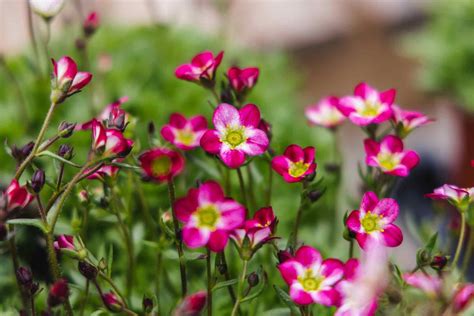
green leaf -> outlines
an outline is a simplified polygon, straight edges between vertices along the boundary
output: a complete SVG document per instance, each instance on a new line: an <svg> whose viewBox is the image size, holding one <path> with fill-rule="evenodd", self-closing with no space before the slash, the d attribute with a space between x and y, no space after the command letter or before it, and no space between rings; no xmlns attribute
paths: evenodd
<svg viewBox="0 0 474 316"><path fill-rule="evenodd" d="M26 219L22 218L17 218L19 219L12 219L7 221L7 224L19 225L23 225L32 226L39 228L44 232L46 233L48 230L46 226L44 224L41 219L29 219L31 218Z"/></svg>
<svg viewBox="0 0 474 316"><path fill-rule="evenodd" d="M278 286L275 285L273 286L278 296L290 309L292 314L295 315L301 315L300 312L296 306L293 302L290 297L285 291L278 287Z"/></svg>
<svg viewBox="0 0 474 316"><path fill-rule="evenodd" d="M140 167L129 164L117 162L112 163L113 166L115 166L127 169L137 170L141 170L141 168Z"/></svg>
<svg viewBox="0 0 474 316"><path fill-rule="evenodd" d="M57 214L60 210L60 207L59 209L58 204L60 200L63 193L59 195L56 200L51 207L48 212L46 218L47 216L47 222L50 226L51 225L53 220L57 215Z"/></svg>
<svg viewBox="0 0 474 316"><path fill-rule="evenodd" d="M435 232L430 238L428 242L425 247L427 251L431 254L436 244L437 239L438 235L438 232Z"/></svg>
<svg viewBox="0 0 474 316"><path fill-rule="evenodd" d="M54 153L49 151L42 151L42 152L37 155L40 156L47 156L57 160L63 163L67 164L76 168L82 168L82 166L65 159Z"/></svg>
<svg viewBox="0 0 474 316"><path fill-rule="evenodd" d="M219 282L213 286L215 287L212 288L212 292L216 291L223 288L237 284L238 280L239 279L231 279L231 280Z"/></svg>
<svg viewBox="0 0 474 316"><path fill-rule="evenodd" d="M112 271L113 255L114 251L112 243L109 248L109 250L107 256L107 273L110 278L111 276Z"/></svg>

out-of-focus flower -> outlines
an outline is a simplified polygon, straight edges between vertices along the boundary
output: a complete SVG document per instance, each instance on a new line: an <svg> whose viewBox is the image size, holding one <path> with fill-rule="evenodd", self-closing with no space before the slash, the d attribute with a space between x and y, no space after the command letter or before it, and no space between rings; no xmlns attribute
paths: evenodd
<svg viewBox="0 0 474 316"><path fill-rule="evenodd" d="M246 210L241 204L229 198L225 197L222 189L218 183L213 181L208 181L196 188L189 189L187 196L177 200L174 206L176 211L176 215L179 220L184 223L182 234L184 243L190 248L196 248L206 246L212 251L219 252L223 250L227 244L229 235L234 229L241 227L244 223Z"/></svg>
<svg viewBox="0 0 474 316"><path fill-rule="evenodd" d="M91 12L86 18L83 23L83 30L86 37L88 37L92 35L98 29L100 22L100 17L98 13L96 12Z"/></svg>
<svg viewBox="0 0 474 316"><path fill-rule="evenodd" d="M198 316L204 308L206 304L207 298L207 293L204 291L200 291L193 294L186 296L183 301L173 313L174 316Z"/></svg>
<svg viewBox="0 0 474 316"><path fill-rule="evenodd" d="M230 84L233 90L237 93L245 93L251 90L257 82L259 75L259 69L255 67L244 68L242 69L238 67L232 67L228 69L227 74Z"/></svg>
<svg viewBox="0 0 474 316"><path fill-rule="evenodd" d="M111 292L103 293L101 297L104 304L107 308L108 310L112 312L117 313L122 311L124 306L123 302L117 297L115 293Z"/></svg>
<svg viewBox="0 0 474 316"><path fill-rule="evenodd" d="M466 284L464 284L459 287L456 292L453 299L452 305L452 309L455 314L457 314L465 310L470 304L474 298L474 284L470 283Z"/></svg>
<svg viewBox="0 0 474 316"><path fill-rule="evenodd" d="M177 151L162 147L154 148L143 153L139 156L140 165L146 176L155 181L160 182L166 182L173 178L182 172L184 168L185 161L181 154Z"/></svg>
<svg viewBox="0 0 474 316"><path fill-rule="evenodd" d="M52 307L54 307L64 303L67 299L69 295L69 287L67 281L64 279L58 279L50 288L49 294L48 297L48 305Z"/></svg>
<svg viewBox="0 0 474 316"><path fill-rule="evenodd" d="M384 173L402 177L405 177L409 175L410 170L417 166L420 160L418 154L412 150L404 150L404 145L402 140L396 136L392 135L388 135L379 142L371 139L365 139L364 144L366 155L366 161L367 165L380 168Z"/></svg>
<svg viewBox="0 0 474 316"><path fill-rule="evenodd" d="M209 51L205 51L198 54L192 59L190 63L181 65L175 69L175 73L176 77L180 79L194 82L203 84L205 86L214 85L215 73L222 60L224 53L221 51L214 57L213 53Z"/></svg>
<svg viewBox="0 0 474 316"><path fill-rule="evenodd" d="M436 189L431 193L424 195L427 197L436 200L446 200L453 205L462 210L464 210L474 199L474 187L470 188L460 188L454 185L450 184L444 184L444 185Z"/></svg>
<svg viewBox="0 0 474 316"><path fill-rule="evenodd" d="M355 87L354 96L347 96L340 99L337 105L340 112L351 120L355 124L361 126L366 126L370 124L378 124L388 120L392 117L392 105L394 101L396 93L396 90L390 89L383 92L379 92L366 83L361 83Z"/></svg>
<svg viewBox="0 0 474 316"><path fill-rule="evenodd" d="M87 179L92 180L99 180L103 181L107 178L113 178L117 175L120 170L121 169L117 166L113 165L106 165L101 167L96 171L92 174L87 177ZM85 173L89 173L89 169L88 171L87 169Z"/></svg>
<svg viewBox="0 0 474 316"><path fill-rule="evenodd" d="M128 101L129 98L127 96L123 96L114 102L107 105L97 117L91 120L81 124L77 125L76 129L80 130L84 130L91 129L94 119L103 122L105 122L108 128L114 128L122 131L129 122L129 116L127 112L121 108L122 104Z"/></svg>
<svg viewBox="0 0 474 316"><path fill-rule="evenodd" d="M92 148L95 152L95 153L104 157L114 156L121 157L125 157L131 150L133 146L133 141L129 139L126 139L121 131L114 129L107 129L98 121L95 118L92 123L92 135L93 141Z"/></svg>
<svg viewBox="0 0 474 316"><path fill-rule="evenodd" d="M448 257L447 257L443 255L436 255L435 257L434 255L430 263L431 268L432 268L439 271L443 270L443 268L447 265L448 261Z"/></svg>
<svg viewBox="0 0 474 316"><path fill-rule="evenodd" d="M29 205L34 198L34 195L30 194L25 186L20 186L17 180L13 179L3 194L3 195L6 200L6 213L10 212L17 208L22 209Z"/></svg>
<svg viewBox="0 0 474 316"><path fill-rule="evenodd" d="M61 144L59 148L58 149L57 154L67 160L69 160L73 157L74 151L73 147L67 144Z"/></svg>
<svg viewBox="0 0 474 316"><path fill-rule="evenodd" d="M355 237L361 248L366 249L366 245L369 240L377 242L389 247L395 247L400 245L403 240L403 234L399 227L392 223L397 219L399 211L399 207L395 199L389 198L379 200L374 192L366 192L363 197L359 209L352 212L347 219L346 224L349 230L355 233Z"/></svg>
<svg viewBox="0 0 474 316"><path fill-rule="evenodd" d="M337 106L339 102L338 98L334 96L330 96L322 99L316 104L308 106L305 110L305 114L307 118L311 124L319 125L328 128L333 128L341 124L345 120L345 116L338 110Z"/></svg>
<svg viewBox="0 0 474 316"><path fill-rule="evenodd" d="M303 148L297 145L293 144L286 147L284 154L273 158L271 163L274 170L283 177L284 180L289 183L302 181L307 176L315 172L317 165L315 162L315 147L309 147Z"/></svg>
<svg viewBox="0 0 474 316"><path fill-rule="evenodd" d="M220 104L216 109L213 115L213 123L216 130L208 130L202 137L200 143L204 150L212 154L218 155L225 165L231 168L237 168L244 164L247 155L252 156L261 155L267 150L269 143L266 133L258 128L260 121L260 112L257 106L253 104L248 104L244 106L239 110L233 106L228 104Z"/></svg>
<svg viewBox="0 0 474 316"><path fill-rule="evenodd" d="M433 298L437 297L440 293L442 288L442 280L437 276L429 275L422 272L417 272L413 273L407 273L403 274L403 280L409 285L419 289L423 291L427 295Z"/></svg>
<svg viewBox="0 0 474 316"><path fill-rule="evenodd" d="M290 288L290 297L296 304L305 305L315 303L327 306L337 306L340 300L340 296L335 286L342 278L344 274L344 266L338 259L327 259L323 260L318 250L308 246L302 246L296 252L295 257L281 263L278 267L283 278Z"/></svg>
<svg viewBox="0 0 474 316"><path fill-rule="evenodd" d="M63 121L64 122L61 122L58 128L58 135L63 138L69 138L73 133L76 127L76 123L71 123Z"/></svg>
<svg viewBox="0 0 474 316"><path fill-rule="evenodd" d="M57 104L62 102L66 98L78 92L90 82L92 78L92 74L88 72L78 72L76 62L68 56L63 56L56 62L53 58L52 61L54 68L52 79L52 84L51 101Z"/></svg>
<svg viewBox="0 0 474 316"><path fill-rule="evenodd" d="M57 15L61 10L65 2L64 0L29 0L32 10L37 14L46 19L50 19Z"/></svg>
<svg viewBox="0 0 474 316"><path fill-rule="evenodd" d="M75 250L76 248L74 244L74 237L70 235L59 235L54 243L54 248L57 250L64 249Z"/></svg>
<svg viewBox="0 0 474 316"><path fill-rule="evenodd" d="M400 137L404 138L412 131L417 128L433 122L434 121L422 113L414 111L410 111L404 110L396 105L392 106L393 115L392 119L396 125L397 133Z"/></svg>
<svg viewBox="0 0 474 316"><path fill-rule="evenodd" d="M191 117L188 119L178 113L174 113L170 115L169 123L163 126L161 130L161 134L163 138L180 149L185 150L194 149L200 145L200 141L203 135L207 130L207 121L205 117L200 115Z"/></svg>
<svg viewBox="0 0 474 316"><path fill-rule="evenodd" d="M257 229L269 227L270 228L272 233L275 231L275 228L278 222L278 220L275 216L272 207L264 207L255 212L255 213L252 219L247 220L245 223L245 228L248 229L252 229L257 228Z"/></svg>

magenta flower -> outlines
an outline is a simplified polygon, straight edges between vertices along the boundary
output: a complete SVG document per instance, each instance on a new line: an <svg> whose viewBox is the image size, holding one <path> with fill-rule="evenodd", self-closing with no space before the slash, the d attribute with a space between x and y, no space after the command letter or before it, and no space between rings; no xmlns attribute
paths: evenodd
<svg viewBox="0 0 474 316"><path fill-rule="evenodd" d="M269 143L266 133L258 128L260 121L260 112L257 106L253 104L248 104L239 109L231 105L223 103L216 108L213 115L213 123L216 130L208 130L202 137L200 143L204 150L212 154L218 155L223 162L230 168L237 168L245 163L246 155L251 156L261 155L267 150Z"/></svg>
<svg viewBox="0 0 474 316"><path fill-rule="evenodd" d="M139 159L142 170L145 172L146 176L155 181L160 182L167 182L182 172L185 165L185 161L181 154L177 151L162 147L158 147L145 152L140 155Z"/></svg>
<svg viewBox="0 0 474 316"><path fill-rule="evenodd" d="M341 124L345 119L345 117L337 108L339 101L338 97L330 96L322 99L316 104L308 106L305 110L305 114L310 123L316 125L322 126L328 128L333 128Z"/></svg>
<svg viewBox="0 0 474 316"><path fill-rule="evenodd" d="M425 115L419 112L403 110L403 109L396 105L393 105L392 108L393 114L392 118L397 127L398 133L403 138L407 136L410 132L417 128L428 124L434 121Z"/></svg>
<svg viewBox="0 0 474 316"><path fill-rule="evenodd" d="M54 247L56 250L65 249L74 250L76 249L74 243L74 237L70 235L59 235L54 243Z"/></svg>
<svg viewBox="0 0 474 316"><path fill-rule="evenodd" d="M378 124L388 120L392 117L392 105L394 101L396 93L396 90L390 89L383 92L379 92L366 83L360 83L355 87L353 96L347 96L340 99L337 106L340 112L351 120L355 124L361 126L366 126L370 124Z"/></svg>
<svg viewBox="0 0 474 316"><path fill-rule="evenodd" d="M199 316L204 308L206 304L207 298L207 293L204 291L200 291L193 294L186 296L183 301L175 311L173 314L175 316Z"/></svg>
<svg viewBox="0 0 474 316"><path fill-rule="evenodd" d="M100 17L98 13L94 11L89 14L86 18L83 23L83 29L86 36L90 36L91 35L96 31L99 26L100 22Z"/></svg>
<svg viewBox="0 0 474 316"><path fill-rule="evenodd" d="M255 67L246 68L242 69L238 67L232 67L228 69L227 74L230 84L233 90L238 93L246 92L252 89L257 82L259 75L259 69Z"/></svg>
<svg viewBox="0 0 474 316"><path fill-rule="evenodd" d="M108 292L101 295L102 301L109 311L116 313L122 311L124 307L124 303L120 300L114 292Z"/></svg>
<svg viewBox="0 0 474 316"><path fill-rule="evenodd" d="M187 196L177 200L174 206L177 218L184 223L182 231L182 237L185 244L190 248L196 248L206 246L212 251L219 252L223 250L227 244L229 235L234 229L241 227L244 223L246 210L242 205L231 199L225 197L222 189L218 183L213 181L208 181L196 188L189 189Z"/></svg>
<svg viewBox="0 0 474 316"><path fill-rule="evenodd" d="M57 63L53 58L52 61L54 68L52 81L53 89L57 91L57 95L52 96L54 102L60 102L66 97L78 92L92 80L92 74L88 72L78 72L76 63L73 59L67 56L63 56L65 57L60 58Z"/></svg>
<svg viewBox="0 0 474 316"><path fill-rule="evenodd" d="M293 144L286 148L283 155L277 156L272 159L272 169L282 176L285 181L290 183L302 181L306 176L315 172L317 165L315 162L315 147L309 147L303 148L297 145Z"/></svg>
<svg viewBox="0 0 474 316"><path fill-rule="evenodd" d="M355 234L355 237L361 248L366 249L366 243L370 240L375 241L389 247L397 247L403 242L403 234L399 227L392 223L398 218L399 207L395 199L389 198L385 198L380 201L374 192L366 192L363 196L359 210L352 211L347 219L346 224L348 229Z"/></svg>
<svg viewBox="0 0 474 316"><path fill-rule="evenodd" d="M123 157L127 155L131 150L133 146L133 141L129 139L126 139L121 131L114 129L107 129L98 121L94 119L91 126L92 128L92 136L93 140L92 149L97 153L104 157L112 156Z"/></svg>
<svg viewBox="0 0 474 316"><path fill-rule="evenodd" d="M435 200L446 200L453 205L459 208L463 208L473 201L474 197L474 188L460 188L454 185L448 184L444 184L444 185L434 190L433 193L427 194L424 196Z"/></svg>
<svg viewBox="0 0 474 316"><path fill-rule="evenodd" d="M338 259L327 259L323 260L319 252L315 249L309 246L302 246L297 250L294 258L287 260L278 266L278 268L283 278L290 288L290 297L296 304L305 305L315 303L327 306L335 306L339 304L340 296L335 286L342 278L344 274L344 266Z"/></svg>
<svg viewBox="0 0 474 316"><path fill-rule="evenodd" d="M23 209L29 205L34 198L34 195L30 194L26 188L26 186L20 186L18 181L15 179L13 179L10 184L4 192L3 196L6 200L5 210L8 212L12 211L17 208Z"/></svg>
<svg viewBox="0 0 474 316"><path fill-rule="evenodd" d="M59 279L54 282L50 288L48 296L48 304L50 307L54 307L64 303L66 301L70 294L69 287L67 281L64 279Z"/></svg>
<svg viewBox="0 0 474 316"><path fill-rule="evenodd" d="M381 169L381 171L387 174L403 177L405 177L409 175L410 170L417 166L420 160L418 154L412 150L404 150L404 145L402 140L396 136L392 135L386 135L380 142L370 139L365 139L364 144L366 155L366 164L373 167L377 167Z"/></svg>
<svg viewBox="0 0 474 316"><path fill-rule="evenodd" d="M252 219L247 220L245 223L245 229L249 230L250 229L257 229L269 227L270 228L272 233L274 232L278 221L274 214L272 207L264 207L255 212L255 213Z"/></svg>
<svg viewBox="0 0 474 316"><path fill-rule="evenodd" d="M222 60L224 53L221 51L214 57L213 53L209 51L205 51L196 55L191 61L191 63L181 65L175 69L175 76L179 79L195 82L214 82L215 73Z"/></svg>
<svg viewBox="0 0 474 316"><path fill-rule="evenodd" d="M87 177L87 179L91 180L95 180L95 179L103 181L108 177L112 178L116 176L118 173L120 169L118 166L110 165L105 165L100 168L92 174ZM86 173L89 173L90 170L86 170L85 174Z"/></svg>
<svg viewBox="0 0 474 316"><path fill-rule="evenodd" d="M129 122L129 116L127 112L121 108L121 105L127 101L129 97L125 96L120 98L116 101L112 103L107 105L97 117L87 122L80 124L76 125L76 130L86 130L92 128L92 123L95 119L101 122L106 122L108 128L114 128L123 131L125 127Z"/></svg>
<svg viewBox="0 0 474 316"><path fill-rule="evenodd" d="M434 276L426 274L422 272L417 272L413 273L407 273L403 274L403 280L409 285L419 289L423 291L427 295L434 298L440 295L442 287L442 280L438 276Z"/></svg>
<svg viewBox="0 0 474 316"><path fill-rule="evenodd" d="M457 314L465 310L470 304L474 298L474 284L470 283L466 284L464 284L458 288L454 296L452 304L452 308L454 313Z"/></svg>
<svg viewBox="0 0 474 316"><path fill-rule="evenodd" d="M207 121L205 117L200 115L192 117L188 119L178 113L174 113L170 115L169 123L163 126L161 130L161 134L163 138L180 149L185 150L190 150L200 146L200 141L203 135L207 130Z"/></svg>

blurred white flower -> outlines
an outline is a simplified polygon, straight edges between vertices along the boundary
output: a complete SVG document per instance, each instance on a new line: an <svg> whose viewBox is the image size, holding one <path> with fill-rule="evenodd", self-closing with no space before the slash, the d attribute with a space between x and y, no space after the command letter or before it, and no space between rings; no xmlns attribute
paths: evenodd
<svg viewBox="0 0 474 316"><path fill-rule="evenodd" d="M58 14L61 10L65 2L65 0L30 0L30 4L33 11L44 18L47 19L51 18Z"/></svg>

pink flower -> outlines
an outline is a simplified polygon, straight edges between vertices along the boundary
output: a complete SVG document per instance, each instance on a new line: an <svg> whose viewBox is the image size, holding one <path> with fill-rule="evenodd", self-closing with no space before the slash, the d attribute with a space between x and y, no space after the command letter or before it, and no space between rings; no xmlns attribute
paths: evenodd
<svg viewBox="0 0 474 316"><path fill-rule="evenodd" d="M233 90L238 93L246 92L252 89L257 82L259 75L259 69L255 67L246 68L242 69L238 67L232 67L228 69L227 74L230 84Z"/></svg>
<svg viewBox="0 0 474 316"><path fill-rule="evenodd" d="M74 243L74 237L70 235L59 235L54 243L54 247L56 250L65 249L74 250L76 249Z"/></svg>
<svg viewBox="0 0 474 316"><path fill-rule="evenodd" d="M58 280L54 282L50 288L48 298L48 305L52 307L54 307L64 303L67 299L70 294L69 287L67 281L64 279L58 279Z"/></svg>
<svg viewBox="0 0 474 316"><path fill-rule="evenodd" d="M237 168L244 164L247 155L252 156L261 155L267 150L269 143L266 133L258 128L260 121L260 112L257 106L253 104L248 104L239 109L231 105L223 103L216 108L213 117L213 123L216 130L208 130L202 137L200 143L204 150L212 154L217 154L224 163L231 168Z"/></svg>
<svg viewBox="0 0 474 316"><path fill-rule="evenodd" d="M396 93L396 90L390 89L383 92L379 92L367 84L365 83L360 83L355 87L353 96L347 96L340 99L337 106L340 112L351 120L355 124L361 126L366 126L370 124L378 124L388 120L392 117L392 105L394 101Z"/></svg>
<svg viewBox="0 0 474 316"><path fill-rule="evenodd" d="M473 201L474 197L474 188L460 188L454 185L448 184L444 184L444 185L434 190L433 193L427 194L424 196L435 200L446 200L453 205L457 207L464 207Z"/></svg>
<svg viewBox="0 0 474 316"><path fill-rule="evenodd" d="M133 141L129 139L126 139L121 131L114 129L106 129L103 124L98 121L95 118L92 122L92 136L93 140L92 149L97 153L104 157L112 156L123 157L127 155L131 150L133 146Z"/></svg>
<svg viewBox="0 0 474 316"><path fill-rule="evenodd" d="M340 300L340 296L334 285L342 279L344 272L344 266L338 259L327 259L323 260L319 252L315 249L309 246L302 246L297 250L294 258L288 260L277 266L283 278L290 288L290 297L296 304L305 305L315 303L327 306L337 306Z"/></svg>
<svg viewBox="0 0 474 316"><path fill-rule="evenodd" d="M201 312L204 308L206 304L207 298L207 293L204 291L200 291L193 294L186 296L183 301L175 311L173 314L175 316L199 316Z"/></svg>
<svg viewBox="0 0 474 316"><path fill-rule="evenodd" d="M200 145L200 141L203 135L207 130L207 121L205 117L200 115L192 117L188 119L178 113L173 113L170 117L169 124L164 125L161 130L161 134L163 138L174 145L178 148L184 150L189 150L197 147Z"/></svg>
<svg viewBox="0 0 474 316"><path fill-rule="evenodd" d="M380 142L370 139L365 139L364 144L366 155L366 164L370 166L380 168L384 173L402 177L405 177L409 175L410 170L417 166L420 160L418 154L412 150L404 150L404 145L401 139L393 135L386 135Z"/></svg>
<svg viewBox="0 0 474 316"><path fill-rule="evenodd" d="M4 192L3 195L6 200L6 212L10 212L17 208L23 209L29 205L34 198L34 195L30 194L26 188L26 186L20 186L18 181L15 179L13 179L10 184Z"/></svg>
<svg viewBox="0 0 474 316"><path fill-rule="evenodd" d="M338 110L337 106L339 102L338 98L333 96L329 96L322 99L316 104L308 106L305 110L305 114L307 118L311 124L319 125L328 128L333 128L341 124L345 120L345 116Z"/></svg>
<svg viewBox="0 0 474 316"><path fill-rule="evenodd" d="M403 242L403 234L399 227L392 223L398 218L399 207L395 199L389 198L379 200L374 192L366 192L363 197L359 209L352 212L347 219L346 224L348 228L351 232L355 233L355 237L361 248L365 249L368 240L375 241L389 247L397 247Z"/></svg>
<svg viewBox="0 0 474 316"><path fill-rule="evenodd" d="M422 272L417 272L413 273L407 273L403 274L403 278L406 283L423 291L427 295L431 297L436 297L440 294L442 285L442 280L438 276L434 276L426 274Z"/></svg>
<svg viewBox="0 0 474 316"><path fill-rule="evenodd" d="M264 207L256 211L252 219L247 220L245 223L245 229L249 230L250 229L270 228L271 232L273 233L277 224L278 220L275 216L272 207Z"/></svg>
<svg viewBox="0 0 474 316"><path fill-rule="evenodd" d="M473 299L474 297L474 284L470 283L468 284L463 284L456 292L453 299L452 306L453 312L457 314L461 312L467 308Z"/></svg>
<svg viewBox="0 0 474 316"><path fill-rule="evenodd" d="M306 176L315 172L317 165L315 162L315 147L309 147L303 148L297 145L293 144L287 147L283 155L277 156L272 159L272 169L282 176L285 181L290 183L302 181Z"/></svg>
<svg viewBox="0 0 474 316"><path fill-rule="evenodd" d="M223 250L227 244L229 235L234 229L241 227L244 223L246 210L242 205L231 199L225 197L221 187L217 182L212 181L208 181L196 188L189 189L187 196L177 200L174 206L177 218L184 223L182 231L183 242L190 248L196 248L206 246L212 251L219 252Z"/></svg>
<svg viewBox="0 0 474 316"><path fill-rule="evenodd" d="M199 83L200 82L205 84L214 81L215 73L222 60L224 53L221 51L214 57L213 53L209 51L205 51L198 54L191 60L191 63L181 65L175 69L175 76L179 79L195 82Z"/></svg>
<svg viewBox="0 0 474 316"><path fill-rule="evenodd" d="M163 147L159 147L147 151L141 154L139 158L140 164L147 177L158 182L166 182L175 177L183 171L185 164L184 159L179 152Z"/></svg>
<svg viewBox="0 0 474 316"><path fill-rule="evenodd" d="M120 98L116 101L112 103L107 105L102 111L95 119L102 122L106 122L108 128L114 128L123 131L125 127L129 122L129 116L127 112L121 108L121 105L127 101L129 97L125 96ZM76 130L84 130L91 129L94 119L76 126Z"/></svg>
<svg viewBox="0 0 474 316"><path fill-rule="evenodd" d="M112 178L116 176L120 169L118 166L110 165L105 165L100 168L92 174L87 177L87 179L91 180L95 180L95 179L104 181L104 179L108 177ZM85 174L86 173L89 173L90 170L86 170Z"/></svg>
<svg viewBox="0 0 474 316"><path fill-rule="evenodd" d="M102 301L109 311L116 313L122 311L124 306L123 302L118 298L116 294L112 292L108 292L101 295Z"/></svg>
<svg viewBox="0 0 474 316"><path fill-rule="evenodd" d="M392 119L397 126L398 134L403 138L407 136L410 132L417 128L433 122L432 120L420 112L403 110L397 104L392 106L393 115Z"/></svg>
<svg viewBox="0 0 474 316"><path fill-rule="evenodd" d="M52 61L54 67L52 83L53 88L52 97L53 102L61 103L66 97L78 92L92 80L92 74L88 72L78 72L76 63L73 59L67 56L63 56L65 57L60 58L57 63L53 58Z"/></svg>
<svg viewBox="0 0 474 316"><path fill-rule="evenodd" d="M96 31L99 26L100 22L100 18L98 13L96 12L91 12L86 18L83 23L83 29L86 36L90 36L91 35Z"/></svg>

